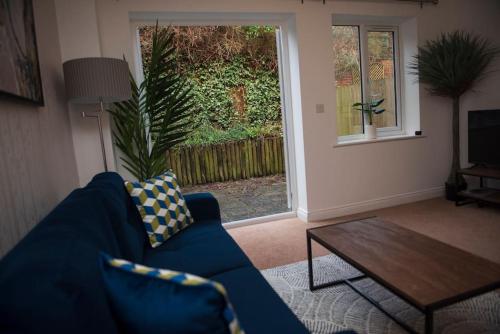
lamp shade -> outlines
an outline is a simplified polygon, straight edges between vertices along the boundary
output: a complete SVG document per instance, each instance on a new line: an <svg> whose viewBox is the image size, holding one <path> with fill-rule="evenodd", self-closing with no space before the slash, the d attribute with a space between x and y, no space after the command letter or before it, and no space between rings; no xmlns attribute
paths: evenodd
<svg viewBox="0 0 500 334"><path fill-rule="evenodd" d="M92 57L90 58L82 58L66 61L63 65L64 76L67 96L70 102L83 104L104 102L105 103L117 102L127 100L131 98L131 88L129 78L129 70L127 62L121 59L98 57Z"/></svg>

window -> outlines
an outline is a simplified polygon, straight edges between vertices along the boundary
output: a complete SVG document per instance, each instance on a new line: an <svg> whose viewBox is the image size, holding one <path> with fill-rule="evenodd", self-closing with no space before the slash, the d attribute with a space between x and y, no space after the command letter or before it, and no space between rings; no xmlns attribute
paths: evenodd
<svg viewBox="0 0 500 334"><path fill-rule="evenodd" d="M364 133L365 118L362 112L354 110L352 104L359 102L367 102L382 99L385 99L381 107L385 109L384 113L375 116L373 122L380 136L401 133L401 111L399 105L399 83L398 34L397 27L386 27L359 25L334 25L332 29L333 33L335 61L335 77L337 104L337 132L339 137L356 138Z"/></svg>

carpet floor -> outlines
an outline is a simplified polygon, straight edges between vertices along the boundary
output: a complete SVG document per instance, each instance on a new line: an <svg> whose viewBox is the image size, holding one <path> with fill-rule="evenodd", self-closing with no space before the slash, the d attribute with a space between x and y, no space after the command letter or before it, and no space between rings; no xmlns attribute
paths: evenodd
<svg viewBox="0 0 500 334"><path fill-rule="evenodd" d="M321 222L305 223L296 218L283 220L231 229L227 230L249 257L256 267L260 269L265 269L301 261L307 259L306 244L306 229L327 224L337 223L348 220L372 216L376 216L415 231L429 236L500 264L500 209L489 207L479 208L475 205L456 207L453 203L441 198L434 199L368 212L352 216L333 219ZM314 257L330 253L314 242L313 249Z"/></svg>
<svg viewBox="0 0 500 334"><path fill-rule="evenodd" d="M382 334L400 334L408 333L346 285L340 285L311 292L308 288L308 276L307 261L299 262L262 271L263 275L275 290L297 316L313 334L328 334L347 329L352 329L359 333ZM487 334L500 333L500 293L495 291L446 307L435 312L434 319L434 334L459 334L478 333ZM420 333L423 333L424 323L423 315L387 290L370 279L362 279L353 284L359 289L382 304L384 308L402 320ZM315 278L315 284L324 283L336 279L358 276L359 272L334 254L314 258Z"/></svg>
<svg viewBox="0 0 500 334"><path fill-rule="evenodd" d="M330 333L347 328L355 329L360 333L405 333L402 329L361 297L347 287L339 286L313 292L307 289L307 274L306 229L313 227L373 216L381 218L496 262L500 264L500 209L488 207L480 208L474 205L457 207L451 202L438 198L320 222L304 223L297 219L289 219L227 230L249 257L256 267L263 270L263 275L291 308L313 333ZM500 295L498 291L491 293L453 305L437 312L435 316L435 333L445 334L456 333L500 333ZM369 279L357 281L357 285L422 333L423 319L421 314ZM313 252L320 270L325 275L316 275L319 282L340 275L349 275L355 273L354 269L320 246L313 242Z"/></svg>

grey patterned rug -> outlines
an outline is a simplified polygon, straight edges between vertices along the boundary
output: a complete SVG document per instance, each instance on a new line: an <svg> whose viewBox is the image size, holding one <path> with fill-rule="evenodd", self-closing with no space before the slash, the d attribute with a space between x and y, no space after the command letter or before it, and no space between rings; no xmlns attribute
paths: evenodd
<svg viewBox="0 0 500 334"><path fill-rule="evenodd" d="M347 329L352 329L359 333L386 334L407 333L404 330L350 288L344 285L340 285L311 292L308 287L308 276L307 261L304 261L261 271L263 275L275 290L310 331L315 334L325 334ZM483 333L500 333L500 292L498 290L444 308L435 312L434 319L434 333L439 334L472 333L476 334ZM421 313L370 279L362 279L353 284L382 304L386 310L396 315L419 332L423 334L424 318ZM358 271L333 254L313 259L314 265L315 284L328 282L332 280L360 275Z"/></svg>

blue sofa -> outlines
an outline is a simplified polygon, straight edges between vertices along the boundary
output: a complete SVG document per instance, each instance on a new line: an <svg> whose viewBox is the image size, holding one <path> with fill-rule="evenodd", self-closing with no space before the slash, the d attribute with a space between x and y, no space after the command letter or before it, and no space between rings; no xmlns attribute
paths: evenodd
<svg viewBox="0 0 500 334"><path fill-rule="evenodd" d="M75 190L42 221L11 251L0 261L0 333L118 333L117 325L108 304L98 264L99 251L150 266L188 272L218 281L225 286L243 328L249 333L308 333L306 329L282 301L221 225L218 203L209 193L186 195L186 202L196 222L154 250L148 245L145 231L139 215L123 185L123 179L116 173L103 173L98 175L84 188Z"/></svg>
<svg viewBox="0 0 500 334"><path fill-rule="evenodd" d="M123 180L117 173L103 173L98 175L84 188L75 190L62 202L0 261L0 333L118 333L117 322L109 307L98 263L98 253L103 251L113 256L150 266L188 272L220 282L225 286L241 324L247 334L284 333L297 334L309 332L288 308L221 225L219 207L215 198L207 193L185 195L187 204L196 222L154 250L149 245L141 219L123 184Z"/></svg>

